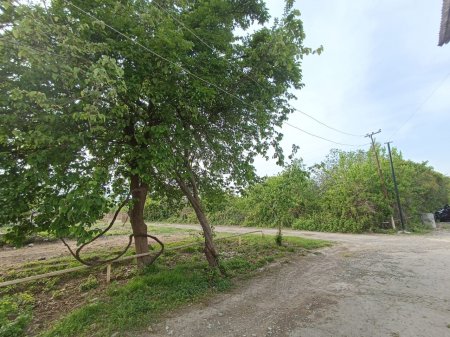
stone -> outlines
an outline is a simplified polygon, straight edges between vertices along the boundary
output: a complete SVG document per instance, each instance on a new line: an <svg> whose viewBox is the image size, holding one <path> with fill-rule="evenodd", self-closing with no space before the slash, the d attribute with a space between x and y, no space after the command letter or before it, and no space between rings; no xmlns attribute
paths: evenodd
<svg viewBox="0 0 450 337"><path fill-rule="evenodd" d="M423 224L428 226L434 229L436 229L436 224L435 220L434 215L433 213L422 213L421 216L421 220Z"/></svg>

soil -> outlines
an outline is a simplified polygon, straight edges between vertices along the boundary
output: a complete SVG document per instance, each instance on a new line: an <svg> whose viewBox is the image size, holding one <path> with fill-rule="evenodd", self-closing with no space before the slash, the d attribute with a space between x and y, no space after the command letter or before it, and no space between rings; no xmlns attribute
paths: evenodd
<svg viewBox="0 0 450 337"><path fill-rule="evenodd" d="M70 256L70 254L65 246L59 241L34 243L18 249L7 246L0 248L0 270L6 270L12 266L16 267L22 264L42 260L47 260L52 258ZM125 248L129 241L128 235L114 235L102 237L85 247L83 252L87 252L109 250L116 248ZM163 242L173 242L186 237L186 235L157 235L165 240ZM76 247L76 242L69 239L68 244L72 247ZM131 248L135 247L133 244Z"/></svg>
<svg viewBox="0 0 450 337"><path fill-rule="evenodd" d="M354 235L289 231L284 231L285 235L307 236L314 238L335 241L336 245L305 257L297 257L285 263L277 264L235 288L232 292L217 296L207 301L173 312L139 336L230 337L240 336L339 337L349 336L430 337L450 336L450 231L436 231L430 234L418 236L409 234L389 235ZM216 231L236 232L249 231L249 228L215 227ZM273 234L274 230L263 230Z"/></svg>

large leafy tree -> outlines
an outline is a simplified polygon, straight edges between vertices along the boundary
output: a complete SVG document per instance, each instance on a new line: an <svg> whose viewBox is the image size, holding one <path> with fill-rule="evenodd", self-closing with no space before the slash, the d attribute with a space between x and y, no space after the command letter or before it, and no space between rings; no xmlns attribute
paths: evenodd
<svg viewBox="0 0 450 337"><path fill-rule="evenodd" d="M217 256L208 222L204 215L201 196L213 193L219 189L243 187L254 178L253 158L259 154L265 155L272 147L281 163L284 159L279 144L282 136L277 131L291 110L288 103L293 97L290 88L301 88L301 57L312 50L303 47L304 34L299 12L292 9L293 1L287 1L284 15L267 28L269 17L264 2L260 0L131 1L109 0L79 1L53 0L49 4L21 5L8 1L1 1L0 28L0 87L0 150L1 200L4 209L0 223L12 225L11 237L20 238L35 230L45 230L60 236L75 235L82 244L98 233L94 223L109 210L128 203L137 254L148 252L147 228L142 215L148 192L170 195L184 194L193 207L205 234L205 253L210 265L217 265ZM139 258L139 265L144 265L151 259Z"/></svg>

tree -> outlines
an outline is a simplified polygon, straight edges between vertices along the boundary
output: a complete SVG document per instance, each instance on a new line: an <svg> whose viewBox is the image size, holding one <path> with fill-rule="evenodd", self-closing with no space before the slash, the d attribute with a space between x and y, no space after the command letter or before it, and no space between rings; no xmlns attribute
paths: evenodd
<svg viewBox="0 0 450 337"><path fill-rule="evenodd" d="M392 154L395 167L403 213L405 218L412 220L419 219L420 213L432 213L443 206L448 203L449 199L448 194L450 190L449 187L450 178L445 176L440 173L435 171L427 162L418 163L410 160L405 160L397 148L393 148ZM389 179L390 184L391 194L394 195L392 179Z"/></svg>
<svg viewBox="0 0 450 337"><path fill-rule="evenodd" d="M288 101L294 98L290 88L301 88L301 59L310 49L303 47L304 34L298 11L292 9L293 1L287 1L284 15L269 28L260 25L254 32L238 36L237 29L246 32L253 23L266 24L269 18L264 2L259 0L145 1L96 0L92 1L53 0L50 5L14 5L9 1L2 1L0 19L1 83L0 132L1 159L0 163L1 187L0 197L6 211L1 214L1 224L13 225L10 235L17 240L35 230L45 230L58 236L75 235L81 244L99 232L94 225L109 209L116 208L130 198L128 205L137 254L148 252L147 228L143 216L145 201L149 192L171 196L183 193L194 208L205 235L205 253L211 266L217 265L217 252L212 241L211 229L203 211L202 196L224 188L240 188L256 177L252 163L257 154L265 155L272 146L281 164L283 157L279 142L282 136L277 130L291 111ZM151 259L144 257L137 260L141 267Z"/></svg>

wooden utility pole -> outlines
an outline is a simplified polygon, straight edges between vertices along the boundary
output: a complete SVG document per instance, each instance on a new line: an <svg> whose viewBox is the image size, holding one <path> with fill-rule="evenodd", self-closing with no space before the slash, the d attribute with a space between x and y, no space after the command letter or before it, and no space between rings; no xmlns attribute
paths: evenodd
<svg viewBox="0 0 450 337"><path fill-rule="evenodd" d="M377 134L381 133L381 129L380 129L376 132L367 133L365 137L367 137L371 139L372 147L375 157L377 165L378 173L381 183L384 196L386 201L388 202L389 200L388 193L383 175L377 149L376 148L375 144L374 135ZM395 222L392 214L391 217L391 224L394 230L396 228L395 223Z"/></svg>

